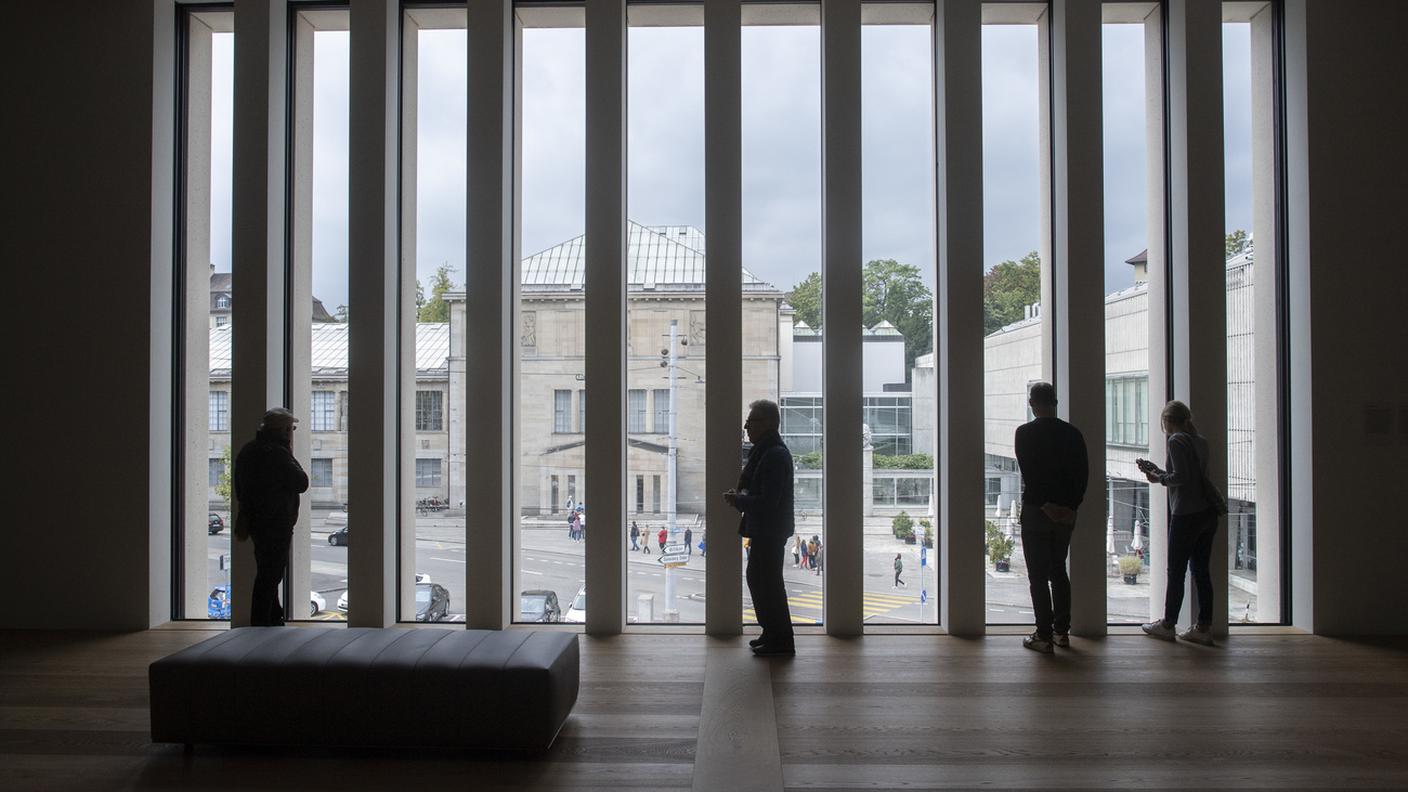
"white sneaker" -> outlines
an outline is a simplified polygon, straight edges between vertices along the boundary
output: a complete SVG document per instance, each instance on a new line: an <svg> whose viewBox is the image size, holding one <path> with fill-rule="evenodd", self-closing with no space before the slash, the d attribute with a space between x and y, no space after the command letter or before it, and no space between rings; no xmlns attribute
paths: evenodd
<svg viewBox="0 0 1408 792"><path fill-rule="evenodd" d="M1141 625L1141 629L1148 635L1154 638L1171 642L1176 640L1177 635L1173 626L1165 624L1161 619Z"/></svg>
<svg viewBox="0 0 1408 792"><path fill-rule="evenodd" d="M1069 633L1057 632L1053 634L1052 642L1054 646L1062 648L1070 648L1070 638Z"/></svg>
<svg viewBox="0 0 1408 792"><path fill-rule="evenodd" d="M1206 646L1214 646L1215 642L1209 628L1193 626L1178 636L1181 640L1188 642Z"/></svg>
<svg viewBox="0 0 1408 792"><path fill-rule="evenodd" d="M1042 653L1051 654L1054 652L1053 645L1051 641L1034 632L1023 639L1023 647Z"/></svg>

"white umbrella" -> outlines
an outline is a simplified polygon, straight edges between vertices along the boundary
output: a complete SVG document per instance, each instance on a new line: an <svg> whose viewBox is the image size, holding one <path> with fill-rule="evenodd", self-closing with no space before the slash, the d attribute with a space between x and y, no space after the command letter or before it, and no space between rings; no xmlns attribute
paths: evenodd
<svg viewBox="0 0 1408 792"><path fill-rule="evenodd" d="M1142 521L1135 520L1134 531L1131 547L1136 550L1142 549L1143 545L1142 536Z"/></svg>
<svg viewBox="0 0 1408 792"><path fill-rule="evenodd" d="M1113 514L1107 517L1107 553L1111 555L1115 555L1116 551L1114 531L1114 525Z"/></svg>

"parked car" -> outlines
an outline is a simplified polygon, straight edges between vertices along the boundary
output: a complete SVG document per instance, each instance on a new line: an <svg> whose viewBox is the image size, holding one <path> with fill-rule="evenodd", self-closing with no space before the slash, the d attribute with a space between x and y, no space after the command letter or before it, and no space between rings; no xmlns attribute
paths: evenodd
<svg viewBox="0 0 1408 792"><path fill-rule="evenodd" d="M438 584L433 584L428 574L422 573L414 573L417 586L416 596L417 604L417 621L426 621L421 617L422 609L422 600L421 587L430 586L443 592L443 605L436 604L433 610L439 614L436 618L428 619L432 621L440 621L447 617L448 613L449 597L448 591ZM344 590L337 600L336 609L343 613L348 613L349 591ZM438 602L432 592L431 601Z"/></svg>
<svg viewBox="0 0 1408 792"><path fill-rule="evenodd" d="M586 597L586 593L585 586L582 586L576 595L563 618L563 622L574 623L585 623Z"/></svg>
<svg viewBox="0 0 1408 792"><path fill-rule="evenodd" d="M209 512L208 517L208 535L214 535L219 533L225 528L225 523L222 517L218 514L213 512Z"/></svg>
<svg viewBox="0 0 1408 792"><path fill-rule="evenodd" d="M436 622L445 620L448 616L450 601L449 591L443 586L435 583L418 583L416 587L416 614L415 621L420 622Z"/></svg>
<svg viewBox="0 0 1408 792"><path fill-rule="evenodd" d="M519 620L524 622L543 623L557 622L561 621L561 611L556 592L549 590L525 590L520 593L520 601Z"/></svg>
<svg viewBox="0 0 1408 792"><path fill-rule="evenodd" d="M345 506L342 510L329 512L325 518L325 527L342 527L348 525L348 514Z"/></svg>
<svg viewBox="0 0 1408 792"><path fill-rule="evenodd" d="M344 525L340 529L328 535L328 544L335 546L348 546L348 526Z"/></svg>
<svg viewBox="0 0 1408 792"><path fill-rule="evenodd" d="M231 601L226 584L217 584L211 591L208 597L207 618L212 619L220 619L227 620L231 618ZM309 591L310 610L309 617L314 616L326 609L325 597L315 591Z"/></svg>

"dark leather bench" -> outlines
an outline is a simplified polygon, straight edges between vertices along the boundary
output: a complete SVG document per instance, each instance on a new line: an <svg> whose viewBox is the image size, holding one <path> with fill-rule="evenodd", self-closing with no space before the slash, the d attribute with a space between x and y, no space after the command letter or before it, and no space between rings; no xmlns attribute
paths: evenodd
<svg viewBox="0 0 1408 792"><path fill-rule="evenodd" d="M242 744L436 747L538 751L548 749L575 703L579 687L579 648L576 634L559 632L410 629L250 627L235 629L152 663L149 672L153 742Z"/></svg>

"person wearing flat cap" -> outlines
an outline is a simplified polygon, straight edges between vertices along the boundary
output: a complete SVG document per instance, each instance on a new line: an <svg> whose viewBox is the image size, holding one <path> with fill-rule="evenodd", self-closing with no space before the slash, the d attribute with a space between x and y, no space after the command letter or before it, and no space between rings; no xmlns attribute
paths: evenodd
<svg viewBox="0 0 1408 792"><path fill-rule="evenodd" d="M234 462L233 486L238 505L235 533L238 540L253 539L257 569L251 599L251 625L256 626L283 626L286 612L279 600L279 589L288 564L293 530L299 514L300 494L308 490L309 478L292 453L291 442L298 419L286 408L272 408L265 413L255 438L241 448Z"/></svg>

